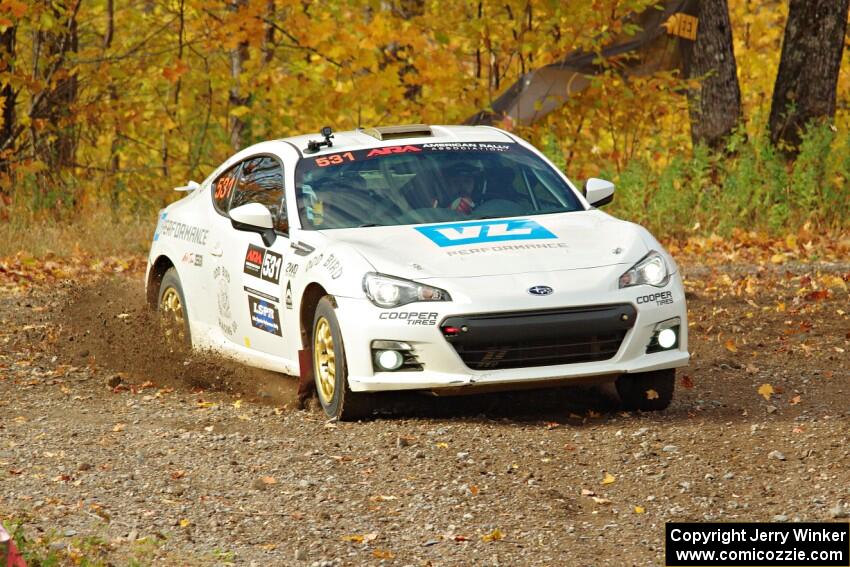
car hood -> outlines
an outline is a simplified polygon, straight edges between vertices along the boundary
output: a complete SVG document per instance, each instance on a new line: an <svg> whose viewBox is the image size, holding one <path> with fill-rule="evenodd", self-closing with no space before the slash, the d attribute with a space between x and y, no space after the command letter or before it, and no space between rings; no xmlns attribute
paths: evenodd
<svg viewBox="0 0 850 567"><path fill-rule="evenodd" d="M406 278L420 280L435 277L463 277L512 274L588 268L635 263L648 252L637 225L619 220L596 210L578 212L466 222L326 230L321 232L333 242L350 245L364 256L378 272Z"/></svg>

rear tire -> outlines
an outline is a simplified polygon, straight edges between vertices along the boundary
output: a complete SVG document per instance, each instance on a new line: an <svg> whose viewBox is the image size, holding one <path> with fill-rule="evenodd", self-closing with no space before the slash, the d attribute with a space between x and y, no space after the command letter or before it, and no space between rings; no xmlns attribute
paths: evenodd
<svg viewBox="0 0 850 567"><path fill-rule="evenodd" d="M642 373L624 374L617 379L615 385L620 398L622 407L629 410L658 411L666 409L671 403L675 386L675 369L660 370Z"/></svg>
<svg viewBox="0 0 850 567"><path fill-rule="evenodd" d="M314 378L319 400L326 415L344 421L356 420L371 415L373 408L373 398L368 394L354 393L349 388L347 378L347 366L344 347L338 321L329 296L325 296L319 301L314 317L311 339Z"/></svg>
<svg viewBox="0 0 850 567"><path fill-rule="evenodd" d="M192 344L190 328L188 320L188 310L179 277L175 268L171 267L166 272L161 281L158 297L157 307L165 336L167 341L172 345L179 348L185 347L190 349Z"/></svg>

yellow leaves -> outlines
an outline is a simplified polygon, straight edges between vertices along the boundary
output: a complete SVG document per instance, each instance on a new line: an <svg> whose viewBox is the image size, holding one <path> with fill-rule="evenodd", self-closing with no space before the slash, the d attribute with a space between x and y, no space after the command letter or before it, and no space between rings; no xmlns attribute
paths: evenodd
<svg viewBox="0 0 850 567"><path fill-rule="evenodd" d="M611 474L606 472L603 479L602 478L601 484L606 485L613 484L616 480L616 478L612 475Z"/></svg>
<svg viewBox="0 0 850 567"><path fill-rule="evenodd" d="M448 448L448 444L444 442L438 442L434 445L438 448L442 449L446 449Z"/></svg>
<svg viewBox="0 0 850 567"><path fill-rule="evenodd" d="M634 513L639 514L643 514L646 512L645 507L637 505L635 506L634 507Z"/></svg>
<svg viewBox="0 0 850 567"><path fill-rule="evenodd" d="M184 529L189 527L191 525L191 521L187 519L184 518L179 521L179 526Z"/></svg>
<svg viewBox="0 0 850 567"><path fill-rule="evenodd" d="M375 549L372 553L373 557L380 559L392 559L396 557L391 551L383 549Z"/></svg>
<svg viewBox="0 0 850 567"><path fill-rule="evenodd" d="M373 502L378 502L393 501L399 499L395 496L389 495L376 495L369 498L369 500Z"/></svg>
<svg viewBox="0 0 850 567"><path fill-rule="evenodd" d="M241 105L233 107L230 111L230 115L240 118L251 112L251 108L247 106Z"/></svg>
<svg viewBox="0 0 850 567"><path fill-rule="evenodd" d="M830 289L837 288L847 291L848 287L845 281L841 277L830 274L828 274L820 277L819 279L821 284L825 287Z"/></svg>
<svg viewBox="0 0 850 567"><path fill-rule="evenodd" d="M504 539L505 535L499 528L494 528L490 533L486 534L481 538L483 542L491 542L498 541Z"/></svg>
<svg viewBox="0 0 850 567"><path fill-rule="evenodd" d="M365 534L354 534L341 537L343 541L355 543L364 543L368 544L377 539L379 534L375 532L371 533Z"/></svg>
<svg viewBox="0 0 850 567"><path fill-rule="evenodd" d="M655 400L659 398L659 395L657 391L653 389L647 389L645 395L646 393L646 398L649 400Z"/></svg>
<svg viewBox="0 0 850 567"><path fill-rule="evenodd" d="M738 349L733 339L728 339L724 344L725 347L729 352L736 353L738 352Z"/></svg>
<svg viewBox="0 0 850 567"><path fill-rule="evenodd" d="M763 396L765 400L769 401L771 397L775 392L774 388L769 383L764 383L757 389L757 393L762 396Z"/></svg>

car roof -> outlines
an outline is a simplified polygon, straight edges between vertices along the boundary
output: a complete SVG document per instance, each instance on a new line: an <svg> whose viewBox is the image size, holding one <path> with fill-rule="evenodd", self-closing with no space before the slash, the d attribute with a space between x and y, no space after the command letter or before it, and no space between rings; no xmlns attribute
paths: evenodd
<svg viewBox="0 0 850 567"><path fill-rule="evenodd" d="M369 132L377 129L361 129L346 131L334 132L332 141L334 145L330 148L324 147L311 155L322 155L320 154L387 146L394 146L406 144L468 142L499 142L504 143L517 141L512 137L500 129L488 126L455 126L431 125L429 126L411 127L411 137L395 134L388 139L380 139ZM291 143L303 154L310 140L320 141L324 139L318 131L317 133L295 136L281 139L280 141ZM431 135L421 135L422 128L431 130Z"/></svg>

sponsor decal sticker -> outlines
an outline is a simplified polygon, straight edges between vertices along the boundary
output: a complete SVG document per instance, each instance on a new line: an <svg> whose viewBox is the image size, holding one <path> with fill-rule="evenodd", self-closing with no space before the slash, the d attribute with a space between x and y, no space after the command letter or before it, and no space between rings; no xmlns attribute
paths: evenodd
<svg viewBox="0 0 850 567"><path fill-rule="evenodd" d="M281 269L283 262L283 257L279 254L255 245L249 245L245 256L243 272L249 275L274 283L279 283Z"/></svg>
<svg viewBox="0 0 850 567"><path fill-rule="evenodd" d="M249 294L253 294L267 300L277 303L278 299L269 294L260 291L247 286L243 286L244 291L248 292Z"/></svg>
<svg viewBox="0 0 850 567"><path fill-rule="evenodd" d="M446 247L473 244L523 240L556 239L557 236L533 220L525 219L515 219L511 220L463 222L459 223L447 223L414 228L440 247Z"/></svg>
<svg viewBox="0 0 850 567"><path fill-rule="evenodd" d="M305 266L305 272L309 271L320 263L323 258L323 254L320 253L308 261Z"/></svg>
<svg viewBox="0 0 850 567"><path fill-rule="evenodd" d="M291 244L291 248L293 248L296 255L301 256L309 256L315 249L314 247L302 242L296 242Z"/></svg>
<svg viewBox="0 0 850 567"><path fill-rule="evenodd" d="M492 246L481 248L471 248L455 250L451 250L447 252L448 256L477 254L498 252L521 251L535 249L565 249L570 248L568 244L561 242L553 243L534 243Z"/></svg>
<svg viewBox="0 0 850 567"><path fill-rule="evenodd" d="M154 236L154 241L158 240L160 236L170 237L176 239L205 246L209 230L172 220L167 220L167 212L160 217L160 222Z"/></svg>
<svg viewBox="0 0 850 567"><path fill-rule="evenodd" d="M393 146L373 149L368 153L366 157L369 158L376 156L381 156L393 154L410 153L417 153L422 151L419 147L410 145L404 146Z"/></svg>
<svg viewBox="0 0 850 567"><path fill-rule="evenodd" d="M402 312L390 311L388 312L383 312L379 315L379 319L384 320L392 320L405 321L409 325L434 326L437 324L438 313L434 312Z"/></svg>
<svg viewBox="0 0 850 567"><path fill-rule="evenodd" d="M265 251L264 249L253 245L249 245L245 258L243 272L256 277L260 277Z"/></svg>
<svg viewBox="0 0 850 567"><path fill-rule="evenodd" d="M431 143L422 145L423 149L434 151L485 151L502 152L510 150L513 144L488 143L468 142L448 142L446 143Z"/></svg>
<svg viewBox="0 0 850 567"><path fill-rule="evenodd" d="M288 262L286 266L285 271L287 278L293 278L297 273L300 265L292 262Z"/></svg>
<svg viewBox="0 0 850 567"><path fill-rule="evenodd" d="M337 279L341 276L343 272L340 260L336 258L332 253L327 258L323 265L323 266L329 273L333 280Z"/></svg>
<svg viewBox="0 0 850 567"><path fill-rule="evenodd" d="M673 303L672 291L665 291L637 297L636 302L638 305L642 304L646 304L654 302L658 305L671 304Z"/></svg>
<svg viewBox="0 0 850 567"><path fill-rule="evenodd" d="M272 303L258 297L248 296L251 321L253 327L277 336L282 336L278 309Z"/></svg>
<svg viewBox="0 0 850 567"><path fill-rule="evenodd" d="M217 289L218 323L223 332L228 335L234 335L237 329L237 323L232 317L229 297L230 275L226 268L219 266L215 268L213 275L214 279L217 283Z"/></svg>
<svg viewBox="0 0 850 567"><path fill-rule="evenodd" d="M203 264L203 256L200 254L190 252L186 252L182 258L182 262L188 264L192 266L201 267Z"/></svg>
<svg viewBox="0 0 850 567"><path fill-rule="evenodd" d="M285 304L287 309L293 309L292 290L291 285L291 281L289 281L286 288L285 293Z"/></svg>

